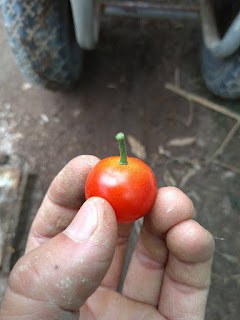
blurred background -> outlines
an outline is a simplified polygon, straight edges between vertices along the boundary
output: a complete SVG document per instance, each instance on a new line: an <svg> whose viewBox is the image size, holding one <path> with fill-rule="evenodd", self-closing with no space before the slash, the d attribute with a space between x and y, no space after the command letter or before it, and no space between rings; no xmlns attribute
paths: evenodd
<svg viewBox="0 0 240 320"><path fill-rule="evenodd" d="M30 55L18 54L22 50L16 42L16 34L11 25L17 20L18 9L10 16L8 6L19 5L19 1L2 1L4 17L0 16L0 278L1 297L4 292L9 271L16 261L23 253L29 228L46 191L53 178L69 160L80 154L93 154L100 158L118 154L118 147L114 135L120 131L125 133L129 155L141 158L150 166L156 175L159 187L172 185L180 188L193 200L196 210L194 218L214 235L216 243L211 285L206 314L206 320L234 320L239 317L240 261L240 214L240 157L239 102L238 98L240 82L236 75L238 65L234 66L235 73L229 69L237 61L236 54L231 54L230 65L225 66L229 58L211 60L201 57L201 45L204 51L200 13L200 1L145 1L163 4L159 18L145 18L121 17L117 15L101 15L99 38L94 49L70 55L76 60L71 61L74 72L79 68L77 60L81 59L80 79L72 87L56 81L62 74L56 74L55 80L50 77L53 72L45 70L37 78L33 73L42 70L36 62L30 71L24 67ZM41 32L33 26L27 32L21 25L20 32L22 39L39 33L45 47L49 46ZM225 68L235 76L235 83L226 91ZM213 68L210 75L203 76L202 71L208 62ZM41 58L33 57L40 63L47 63L47 52L42 52ZM183 89L182 96L166 88L166 83L172 83L168 88ZM37 52L33 42L22 42L21 46L31 46L31 52ZM228 19L229 26L238 12L236 7ZM215 111L205 108L206 104L215 106ZM218 70L223 72L212 81L213 76ZM234 100L221 97L233 94ZM27 14L24 7L20 16ZM131 16L136 15L137 11L131 10ZM216 68L224 63L225 69ZM9 33L7 39L5 24ZM16 65L14 55L19 61ZM216 81L221 78L221 85ZM43 86L35 85L36 81ZM41 5L46 1L40 0Z"/></svg>

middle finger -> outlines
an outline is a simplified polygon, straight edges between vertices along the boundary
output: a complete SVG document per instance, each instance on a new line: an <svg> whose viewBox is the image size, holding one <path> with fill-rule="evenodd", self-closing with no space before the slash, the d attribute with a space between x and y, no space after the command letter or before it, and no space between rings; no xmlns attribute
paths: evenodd
<svg viewBox="0 0 240 320"><path fill-rule="evenodd" d="M159 189L156 201L150 213L145 216L143 226L135 247L124 283L123 288L123 294L129 298L145 303L157 306L159 299L162 283L165 267L168 257L168 251L165 240L167 231L180 222L184 220L189 219L193 216L194 208L190 199L182 192L178 188L167 187Z"/></svg>

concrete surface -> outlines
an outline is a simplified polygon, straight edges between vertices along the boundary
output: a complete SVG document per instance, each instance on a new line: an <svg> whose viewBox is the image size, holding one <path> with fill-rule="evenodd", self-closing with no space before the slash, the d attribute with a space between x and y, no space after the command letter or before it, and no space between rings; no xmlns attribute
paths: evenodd
<svg viewBox="0 0 240 320"><path fill-rule="evenodd" d="M180 186L192 199L196 208L195 218L206 228L212 232L216 240L216 252L213 267L212 281L206 315L206 320L236 320L239 315L240 263L239 216L240 206L239 190L240 184L239 175L232 170L204 161L214 153L234 124L234 121L198 105L193 105L192 120L188 101L175 95L164 88L165 81L173 82L176 74L180 74L180 83L182 87L238 111L239 102L230 103L213 97L204 86L200 71L199 52L200 33L198 21L157 21L110 19L103 19L100 41L96 51L86 54L83 75L78 88L71 92L52 92L29 85L19 72L15 64L5 36L2 19L0 19L0 151L6 166L14 167L30 174L15 240L15 253L12 259L12 265L23 252L28 230L50 182L57 173L70 159L80 154L93 154L101 158L117 154L118 150L114 135L121 130L132 137L128 140L129 155L146 154L146 161L152 168L156 174L159 186L173 185ZM240 168L239 153L240 132L238 131L218 160Z"/></svg>

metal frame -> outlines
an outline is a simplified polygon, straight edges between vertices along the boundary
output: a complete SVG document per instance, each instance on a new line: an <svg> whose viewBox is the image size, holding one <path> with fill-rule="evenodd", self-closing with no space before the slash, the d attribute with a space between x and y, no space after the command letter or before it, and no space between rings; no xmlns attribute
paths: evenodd
<svg viewBox="0 0 240 320"><path fill-rule="evenodd" d="M96 45L98 40L99 30L99 24L101 4L102 0L70 0L72 8L73 18L75 30L76 39L80 47L84 49L93 49Z"/></svg>
<svg viewBox="0 0 240 320"><path fill-rule="evenodd" d="M149 18L172 18L176 19L178 18L193 19L198 18L200 9L197 7L188 7L180 5L165 5L157 2L137 1L104 0L70 0L72 9L76 39L80 47L84 49L94 49L98 40L100 14L130 17L142 18L140 17Z"/></svg>
<svg viewBox="0 0 240 320"><path fill-rule="evenodd" d="M180 18L196 19L199 15L199 7L188 7L181 5L165 5L158 2L136 1L129 1L123 0L125 1L113 0L103 0L103 10L104 14L109 15L125 16L129 17L140 18L142 17L147 18Z"/></svg>
<svg viewBox="0 0 240 320"><path fill-rule="evenodd" d="M206 46L215 57L220 58L226 58L230 56L235 53L240 46L240 11L221 40L217 29L216 19L212 5L210 0L201 0L201 9L202 29L204 42Z"/></svg>

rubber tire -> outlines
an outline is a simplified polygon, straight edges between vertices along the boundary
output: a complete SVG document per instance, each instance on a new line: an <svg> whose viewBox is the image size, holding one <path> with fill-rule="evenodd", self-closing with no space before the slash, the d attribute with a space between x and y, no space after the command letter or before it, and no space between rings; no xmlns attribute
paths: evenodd
<svg viewBox="0 0 240 320"><path fill-rule="evenodd" d="M218 58L212 55L209 49L205 45L203 41L202 42L201 57L202 71L206 84L210 91L216 95L225 98L232 98L232 99L240 97L240 48L231 56L227 58ZM215 14L217 26L221 36L222 37L229 27L240 8L239 4L234 0L212 0L215 10Z"/></svg>
<svg viewBox="0 0 240 320"><path fill-rule="evenodd" d="M203 43L201 53L201 59L202 71L205 82L209 90L214 94L220 97L232 99L240 98L240 49L232 56L228 58L221 59L214 56L210 52Z"/></svg>
<svg viewBox="0 0 240 320"><path fill-rule="evenodd" d="M75 38L69 1L63 0L33 0L29 1L15 0L2 0L2 7L4 22L6 28L10 46L14 55L17 65L27 80L34 84L50 89L62 89L71 87L76 84L80 76L82 65L83 51L77 44Z"/></svg>

